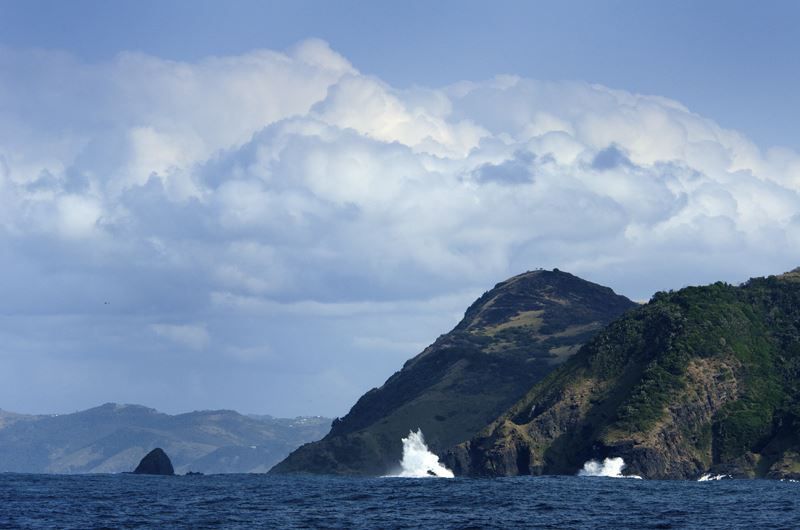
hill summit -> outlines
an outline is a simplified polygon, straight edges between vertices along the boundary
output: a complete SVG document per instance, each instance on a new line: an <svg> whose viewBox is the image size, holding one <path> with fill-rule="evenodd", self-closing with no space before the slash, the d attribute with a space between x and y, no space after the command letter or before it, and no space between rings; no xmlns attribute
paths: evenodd
<svg viewBox="0 0 800 530"><path fill-rule="evenodd" d="M373 475L385 474L398 465L402 449L401 439L411 431L421 428L432 451L441 451L469 439L522 397L537 382L571 356L600 329L637 304L607 288L581 279L571 274L554 269L530 271L501 282L473 303L457 326L409 361L379 388L374 388L361 397L344 418L335 420L329 433L323 440L301 446L270 472L301 472Z"/></svg>

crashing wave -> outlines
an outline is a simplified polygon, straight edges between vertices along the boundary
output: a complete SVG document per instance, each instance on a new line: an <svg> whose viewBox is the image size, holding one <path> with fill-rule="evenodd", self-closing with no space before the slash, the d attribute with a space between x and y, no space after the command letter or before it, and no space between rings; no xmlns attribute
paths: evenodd
<svg viewBox="0 0 800 530"><path fill-rule="evenodd" d="M698 480L698 482L710 481L714 481L726 479L730 479L732 476L725 474L719 474L715 475L708 473L710 474L705 474L701 476Z"/></svg>
<svg viewBox="0 0 800 530"><path fill-rule="evenodd" d="M582 469L578 472L578 476L601 477L642 479L642 477L637 475L623 475L622 472L626 465L622 457L614 457L612 458L605 458L602 463L596 460L590 460L585 463Z"/></svg>
<svg viewBox="0 0 800 530"><path fill-rule="evenodd" d="M407 438L402 438L403 448L403 455L400 463L401 467L398 473L390 476L398 477L419 478L435 477L444 478L454 478L453 472L441 464L437 456L430 452L425 442L421 429L419 429L415 432L411 430Z"/></svg>

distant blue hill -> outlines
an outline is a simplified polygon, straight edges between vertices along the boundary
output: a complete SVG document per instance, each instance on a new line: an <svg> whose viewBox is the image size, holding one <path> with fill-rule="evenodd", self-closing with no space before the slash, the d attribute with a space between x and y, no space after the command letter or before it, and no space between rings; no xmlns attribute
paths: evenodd
<svg viewBox="0 0 800 530"><path fill-rule="evenodd" d="M0 410L0 472L59 473L114 473L132 470L146 453L155 447L162 447L172 460L178 474L191 470L207 473L265 472L302 444L320 439L329 431L331 420L323 417L274 418L270 416L243 415L231 410L199 411L171 416L143 406L108 403L98 407L65 415L23 415Z"/></svg>

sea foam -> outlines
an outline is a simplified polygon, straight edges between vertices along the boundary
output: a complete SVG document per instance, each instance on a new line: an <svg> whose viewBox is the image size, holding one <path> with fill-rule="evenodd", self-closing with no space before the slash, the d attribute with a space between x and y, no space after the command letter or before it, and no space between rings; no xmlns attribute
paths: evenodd
<svg viewBox="0 0 800 530"><path fill-rule="evenodd" d="M699 478L698 482L710 481L714 481L732 478L729 476L731 475L723 474L714 475L710 474L705 474Z"/></svg>
<svg viewBox="0 0 800 530"><path fill-rule="evenodd" d="M454 478L453 472L441 464L437 456L430 451L425 443L422 431L419 429L416 431L410 431L408 437L402 438L403 448L403 455L400 463L401 467L399 473L389 476L416 478L438 477L443 478Z"/></svg>
<svg viewBox="0 0 800 530"><path fill-rule="evenodd" d="M642 479L642 477L635 475L623 475L622 471L626 466L623 458L619 457L605 458L602 463L596 460L591 460L586 462L583 467L578 473L578 476L604 477L619 478L629 478Z"/></svg>

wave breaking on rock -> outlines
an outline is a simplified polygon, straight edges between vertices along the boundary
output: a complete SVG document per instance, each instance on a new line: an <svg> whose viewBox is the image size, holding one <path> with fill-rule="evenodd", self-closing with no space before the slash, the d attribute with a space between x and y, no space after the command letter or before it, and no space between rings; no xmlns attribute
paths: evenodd
<svg viewBox="0 0 800 530"><path fill-rule="evenodd" d="M700 482L711 481L716 481L726 479L730 479L732 476L725 474L719 474L715 475L711 474L704 474L696 481Z"/></svg>
<svg viewBox="0 0 800 530"><path fill-rule="evenodd" d="M626 478L641 479L643 477L636 475L623 475L622 472L626 466L623 458L619 457L605 458L602 463L596 460L590 460L585 463L582 469L578 472L578 476L593 477Z"/></svg>
<svg viewBox="0 0 800 530"><path fill-rule="evenodd" d="M430 452L425 442L421 428L416 431L410 431L408 437L402 438L403 448L403 455L400 464L400 470L395 474L387 475L391 477L422 478L434 477L441 478L454 478L454 473L439 462L438 456Z"/></svg>

